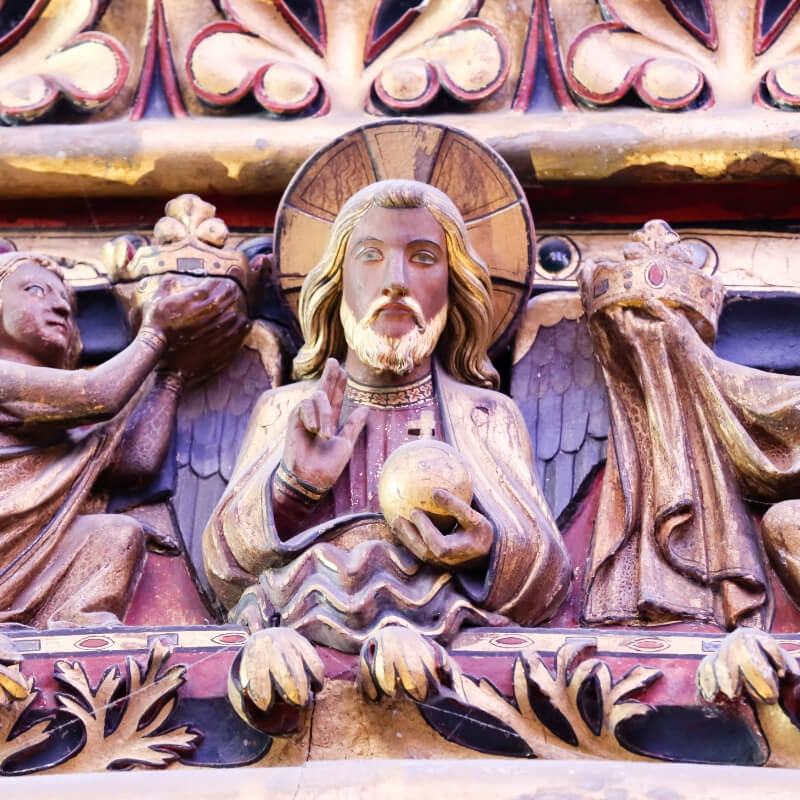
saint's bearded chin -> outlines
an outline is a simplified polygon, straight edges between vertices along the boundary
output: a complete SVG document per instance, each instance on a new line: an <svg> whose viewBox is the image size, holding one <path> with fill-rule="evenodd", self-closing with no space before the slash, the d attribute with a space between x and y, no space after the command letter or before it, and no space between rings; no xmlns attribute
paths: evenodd
<svg viewBox="0 0 800 800"><path fill-rule="evenodd" d="M364 365L381 372L388 371L398 375L406 375L425 359L432 354L447 322L448 307L446 303L431 319L426 322L422 310L413 298L404 298L399 302L406 302L414 312L416 327L401 337L390 337L376 333L370 326L382 307L389 302L398 302L396 298L381 297L373 303L359 322L343 297L340 307L340 317L347 345Z"/></svg>

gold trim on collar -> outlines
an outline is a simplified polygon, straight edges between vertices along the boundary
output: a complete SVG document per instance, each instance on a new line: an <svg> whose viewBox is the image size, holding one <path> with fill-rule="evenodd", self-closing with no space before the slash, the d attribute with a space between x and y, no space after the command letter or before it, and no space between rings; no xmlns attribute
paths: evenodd
<svg viewBox="0 0 800 800"><path fill-rule="evenodd" d="M412 406L426 402L434 397L432 375L429 374L409 384L399 386L377 387L361 384L348 376L345 398L357 405L364 405L377 408L388 408Z"/></svg>

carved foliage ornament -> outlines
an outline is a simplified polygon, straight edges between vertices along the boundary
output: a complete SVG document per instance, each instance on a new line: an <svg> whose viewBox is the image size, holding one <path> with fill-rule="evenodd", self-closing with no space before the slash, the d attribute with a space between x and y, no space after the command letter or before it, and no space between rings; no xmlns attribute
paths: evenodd
<svg viewBox="0 0 800 800"><path fill-rule="evenodd" d="M357 0L348 4L347 14L331 0L319 0L300 18L287 0L221 0L220 5L227 19L207 25L194 37L185 62L193 89L203 101L219 107L235 103L251 92L261 107L278 114L324 113L329 110L358 112L371 105L373 94L391 111L418 110L428 105L442 90L460 102L477 102L490 96L504 84L510 67L509 46L504 35L493 25L476 17L482 0L420 1L396 18L387 0Z"/></svg>
<svg viewBox="0 0 800 800"><path fill-rule="evenodd" d="M652 706L630 697L641 692L663 675L659 670L638 665L616 681L608 664L597 658L585 658L593 649L592 641L578 640L563 645L556 653L554 672L547 668L537 652L531 646L521 651L513 666L513 702L505 697L490 681L465 675L458 664L444 648L407 631L389 627L376 634L362 649L360 660L360 684L367 697L374 701L403 691L420 704L443 705L455 713L480 712L512 732L524 746L520 754L545 758L601 757L623 760L637 760L641 757L622 746L617 737L617 727L627 719L650 712ZM583 696L591 688L596 690L594 713L588 714ZM542 714L543 704L549 710Z"/></svg>
<svg viewBox="0 0 800 800"><path fill-rule="evenodd" d="M788 0L775 19L768 18L765 0L698 0L688 3L671 0L603 0L599 4L604 21L585 28L571 43L564 66L570 90L584 103L595 106L617 103L632 89L644 103L657 110L677 110L699 105L749 105L752 101L787 108L800 107L800 18L796 15L800 2Z"/></svg>
<svg viewBox="0 0 800 800"><path fill-rule="evenodd" d="M54 674L66 690L55 695L58 706L71 720L63 724L82 727L81 745L63 758L40 769L65 767L70 771L95 771L107 769L127 769L135 766L155 768L166 766L195 749L199 734L189 727L170 725L169 718L176 706L178 689L185 681L186 666L180 665L164 668L171 651L159 640L149 652L144 667L128 655L123 673L117 666L108 667L95 686L90 680L83 664L78 661L59 660L55 662ZM0 682L5 692L5 699L0 705L0 768L12 758L27 754L35 748L51 744L58 739L60 726L54 726L50 715L30 725L28 710L40 696L34 678L25 678L17 665L2 668Z"/></svg>
<svg viewBox="0 0 800 800"><path fill-rule="evenodd" d="M113 36L87 29L95 24L104 9L101 0L34 0L24 17L17 25L0 37L0 118L9 123L31 122L42 116L62 97L80 110L94 111L112 100L124 85L129 69L129 61L125 49Z"/></svg>

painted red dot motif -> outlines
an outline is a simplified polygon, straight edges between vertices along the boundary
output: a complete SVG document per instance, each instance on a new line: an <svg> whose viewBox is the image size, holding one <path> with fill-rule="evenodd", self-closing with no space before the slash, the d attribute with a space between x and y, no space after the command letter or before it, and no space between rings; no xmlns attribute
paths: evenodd
<svg viewBox="0 0 800 800"><path fill-rule="evenodd" d="M526 638L515 636L502 636L504 637L499 637L493 640L493 644L503 647L517 647L529 645L530 641Z"/></svg>
<svg viewBox="0 0 800 800"><path fill-rule="evenodd" d="M657 288L663 285L666 279L666 272L663 267L654 263L649 266L646 272L646 279L651 286Z"/></svg>
<svg viewBox="0 0 800 800"><path fill-rule="evenodd" d="M654 638L643 638L641 639L637 639L627 644L627 648L638 651L654 652L666 649L668 648L668 644L663 640Z"/></svg>
<svg viewBox="0 0 800 800"><path fill-rule="evenodd" d="M241 633L226 633L213 637L212 641L221 644L236 644L243 643L246 639L246 635Z"/></svg>
<svg viewBox="0 0 800 800"><path fill-rule="evenodd" d="M89 636L77 641L76 646L85 649L102 649L112 644L112 640L110 638L102 636Z"/></svg>

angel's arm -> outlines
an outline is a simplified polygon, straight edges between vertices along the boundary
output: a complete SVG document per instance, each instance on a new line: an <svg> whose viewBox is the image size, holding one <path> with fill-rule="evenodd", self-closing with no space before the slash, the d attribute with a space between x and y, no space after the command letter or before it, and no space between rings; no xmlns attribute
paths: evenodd
<svg viewBox="0 0 800 800"><path fill-rule="evenodd" d="M141 329L131 344L113 358L93 369L66 370L35 366L4 360L0 362L0 404L3 425L6 429L31 425L48 425L68 427L105 420L114 416L122 409L157 363L166 349L167 339L157 328L146 326Z"/></svg>

